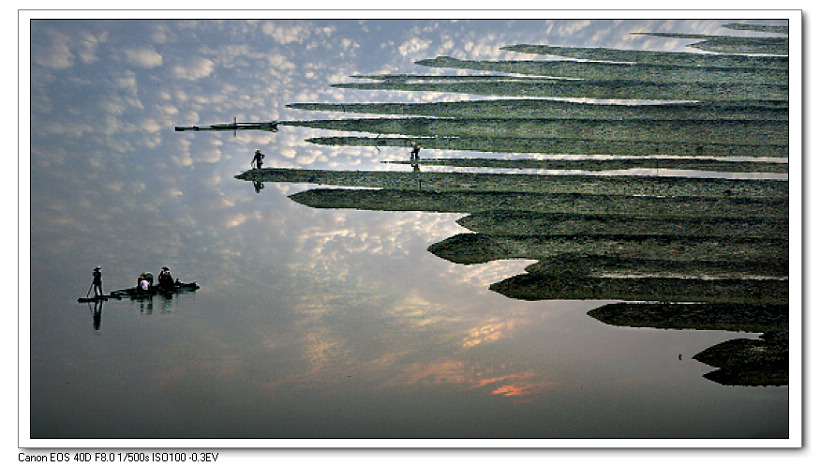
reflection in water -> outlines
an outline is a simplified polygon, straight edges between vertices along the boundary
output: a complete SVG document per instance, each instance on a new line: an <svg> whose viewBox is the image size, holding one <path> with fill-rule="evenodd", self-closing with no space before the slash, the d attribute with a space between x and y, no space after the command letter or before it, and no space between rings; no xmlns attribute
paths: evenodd
<svg viewBox="0 0 820 467"><path fill-rule="evenodd" d="M459 234L430 246L431 253L458 264L475 264L504 259L528 259L540 261L526 272L493 284L490 290L521 300L602 299L749 305L788 305L788 196L787 175L770 181L755 178L757 172L788 167L704 159L710 157L753 154L748 148L779 148L759 155L781 155L788 144L786 83L789 75L781 57L747 57L531 46L514 46L510 50L573 55L580 52L601 61L628 54L633 66L596 62L566 63L457 61L447 57L426 61L424 65L482 70L517 69L534 76L518 79L500 75L439 77L412 75L367 75L373 82L336 84L341 88L457 91L488 95L690 100L684 105L669 103L650 106L654 118L636 117L632 106L617 102L605 106L581 102L527 101L467 101L408 107L361 103L357 110L401 114L422 110L432 116L302 121L283 124L339 130L379 133L375 139L313 140L325 144L384 144L381 133L400 133L412 139L394 138L392 144L411 144L410 163L415 176L419 171L419 137L439 147L476 149L478 141L491 152L507 152L514 146L523 153L570 154L588 153L649 156L668 153L697 158L580 160L551 162L606 175L565 177L585 184L582 188L560 176L477 174L438 171L423 178L430 183L422 189L422 177L417 177L418 189L412 191L400 173L323 172L271 170L237 175L238 179L323 183L330 185L379 187L375 190L315 189L291 195L291 199L311 207L469 213L475 234ZM751 70L750 75L734 77L749 83L744 89L729 89L724 69ZM637 162L655 168L638 176L610 174ZM487 158L465 162L467 166L507 167L510 161ZM475 330L475 342L498 337L492 325ZM770 102L758 110L726 102L745 99ZM673 179L659 176L660 164L691 176ZM570 112L571 118L537 118L533 108L541 112ZM756 41L739 39L736 52L759 50ZM676 64L678 72L660 75L648 71L659 65ZM303 103L296 106L307 110L338 110L330 105ZM579 80L548 80L537 76L564 73ZM631 86L612 85L611 74L616 70ZM726 175L733 172L753 172L744 182ZM709 72L701 73L702 62L712 63ZM485 215L491 211L495 218L491 226ZM471 146L456 146L472 138ZM434 163L447 167L446 158ZM772 42L782 47L782 37ZM708 177L696 171L711 171ZM565 232L556 233L558 223Z"/></svg>
<svg viewBox="0 0 820 467"><path fill-rule="evenodd" d="M153 297L141 297L134 300L138 303L139 307L140 314L149 315L153 314Z"/></svg>
<svg viewBox="0 0 820 467"><path fill-rule="evenodd" d="M77 206L50 191L36 203L38 232L37 265L50 255L86 265L84 256L108 255L103 264L118 264L106 277L128 277L144 263L174 261L209 285L197 296L107 302L106 332L91 345L69 319L53 320L48 299L34 297L32 434L36 437L270 437L518 437L525 438L668 437L708 438L749 437L772 431L785 433L785 391L732 392L701 378L704 366L688 357L728 337L726 332L683 333L645 329L635 333L590 319L583 313L602 303L583 300L540 302L512 300L487 289L538 261L540 273L556 259L542 241L560 225L586 234L591 226L646 227L650 236L658 225L636 220L642 216L690 219L663 224L674 235L726 231L736 227L759 238L764 216L770 233L780 229L788 202L786 184L769 181L689 181L678 178L531 176L476 176L415 164L379 177L366 170L379 165L371 148L312 146L302 140L322 133L281 122L286 131L244 131L236 136L210 132L188 133L127 144L138 149L158 147L160 155L143 165L117 162L120 152L100 151L70 173L74 160L38 141L37 187L60 187L49 174L60 174L74 188L102 180L112 207L85 224L112 226L92 237L97 248L76 248L53 232L81 224L64 213L82 212L96 195L81 189ZM237 47L222 35L201 34L203 60L176 58L170 45L200 31L201 24L164 28L134 37L166 37L168 46L124 53L140 65L115 76L114 115L136 103L147 110L133 118L147 129L174 118L224 122L226 107L200 97L208 83L220 82L217 96L269 92L242 62L278 73L292 68L305 72L290 96L316 96L318 68L290 67L301 42L289 40L312 29L295 22L289 34L272 34L294 50ZM620 141L558 138L574 131L572 122L546 123L537 106L481 103L482 117L444 123L433 120L397 122L391 134L422 134L426 154L466 147L506 157L508 152L546 152L639 154L675 151L721 157L734 152L784 155L776 121L783 116L782 106L713 106L743 121L765 113L767 122L728 123L708 141L635 141L629 136L640 124L613 125ZM695 257L627 262L616 246L606 257L564 265L569 274L631 273L663 270L676 260L688 274L702 266ZM252 147L271 147L272 166L334 169L323 174L312 171L280 171L277 179L253 179L254 192L228 178L237 168L230 154L246 154ZM295 183L380 189L367 194L381 205L290 203ZM471 221L469 229L489 236L492 242L471 244L472 255L493 261L467 265L427 253L427 247L466 232L458 217L494 213ZM668 242L662 255L699 256L716 248L702 244L695 255L686 242ZM638 109L659 116L702 115L703 107ZM755 273L787 245L773 243L747 269ZM572 105L559 112L632 112L618 105L596 107ZM265 108L250 103L248 113L277 112L278 95L258 99ZM251 80L225 83L224 66L232 65ZM144 82L164 82L161 96L151 102ZM776 132L768 141L753 140L754 131L732 132L740 127ZM583 299L611 298L606 286L586 290ZM592 238L577 236L565 244L597 250ZM725 213L723 224L700 222L719 207ZM531 122L516 121L521 106L535 113ZM488 78L469 82L474 90L486 93ZM441 125L470 135L455 137L434 127ZM540 139L517 129L523 125L543 132ZM358 177L354 183L327 181L327 177ZM60 60L32 62L41 74L45 63L61 65ZM39 279L52 272L41 266L31 274ZM707 130L721 126L712 122L689 126ZM475 112L459 101L445 107ZM344 59L338 70L356 73ZM31 120L40 122L45 114L38 108ZM60 270L52 284L72 275ZM550 214L532 223L533 211ZM56 67L47 71L59 78L67 76ZM622 210L627 195L636 207ZM77 77L54 82L87 83ZM732 266L712 260L714 270ZM225 52L218 61L207 50ZM231 21L219 26L235 32ZM308 34L319 43L337 44ZM423 77L408 84L424 86Z"/></svg>
<svg viewBox="0 0 820 467"><path fill-rule="evenodd" d="M592 310L588 314L596 319L616 326L647 327L667 329L715 329L763 333L758 339L735 339L711 347L692 357L696 360L720 368L703 376L708 379L725 385L788 385L788 305L767 305L751 304L747 302L738 304L718 303L689 304L675 303L627 303L609 304Z"/></svg>
<svg viewBox="0 0 820 467"><path fill-rule="evenodd" d="M493 234L458 235L429 247L437 256L460 264L479 264L510 258L526 258L540 261L526 269L533 271L496 282L489 289L509 297L527 300L605 299L681 302L704 301L725 310L736 310L736 318L752 323L760 319L753 314L741 315L741 311L772 302L785 317L788 303L788 280L776 277L766 279L747 277L744 270L754 274L788 274L787 268L778 266L789 250L783 231L787 225L776 216L773 220L741 216L715 219L703 211L691 212L691 218L633 218L626 216L591 216L587 218L562 214L549 219L553 224L546 224L544 216L511 205L509 211L496 211L492 218ZM783 377L783 346L778 344L770 354L760 353L776 362L756 367L758 377L716 378L712 372L706 378L724 384L787 384L788 379ZM506 326L486 323L470 330L462 345L463 349L500 340ZM555 227L555 220L567 223L567 228L578 230L582 235L541 236L507 235L507 228L527 232L529 223L535 222L539 229ZM582 233L593 224L604 231L615 229L634 230L637 225L648 229L645 235L591 235ZM482 230L487 228L482 217L474 213L471 217L471 228ZM726 277L706 280L697 276L707 271L711 274L731 274ZM606 277L613 266L618 267L621 274L634 277ZM418 191L405 190L400 194L408 198L419 195ZM707 224L711 236L704 236L696 230ZM735 330L724 323L710 329ZM705 329L694 319L689 329ZM736 238L738 232L745 229L750 237ZM515 220L511 222L494 222L509 215ZM444 255L438 245L446 243L450 246ZM367 191L368 196L378 198L380 191ZM660 235L650 233L659 230L676 231ZM684 271L692 277L673 277ZM787 321L780 320L779 326L787 329ZM440 193L424 192L430 196L440 197ZM506 394L522 394L511 388ZM443 211L456 211L445 204ZM568 255L566 251L577 251L581 254ZM679 309L671 308L670 314L679 313ZM471 241L455 241L464 237ZM676 257L676 261L665 261L671 257ZM347 190L358 195L359 190ZM451 173L456 181L459 174ZM717 360L698 360L713 363Z"/></svg>
<svg viewBox="0 0 820 467"><path fill-rule="evenodd" d="M103 308L103 301L94 301L93 304L93 325L94 329L99 331L101 327L102 314ZM91 302L89 302L89 308L91 308Z"/></svg>

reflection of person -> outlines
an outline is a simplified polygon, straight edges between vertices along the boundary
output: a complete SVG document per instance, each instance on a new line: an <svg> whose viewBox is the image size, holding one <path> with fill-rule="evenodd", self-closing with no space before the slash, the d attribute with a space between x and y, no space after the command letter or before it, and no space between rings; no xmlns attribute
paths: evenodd
<svg viewBox="0 0 820 467"><path fill-rule="evenodd" d="M255 165L257 169L261 169L262 167L262 161L265 157L258 148L257 150L256 148L254 156L251 163L252 167Z"/></svg>
<svg viewBox="0 0 820 467"><path fill-rule="evenodd" d="M411 160L418 160L419 158L419 153L421 148L420 144L414 142L412 143L413 147L411 151Z"/></svg>
<svg viewBox="0 0 820 467"><path fill-rule="evenodd" d="M101 326L101 322L102 312L103 301L97 301L94 303L93 318L93 326L95 330L99 331Z"/></svg>
<svg viewBox="0 0 820 467"><path fill-rule="evenodd" d="M97 266L99 267L94 268L92 286L93 284L95 297L99 297L99 296L103 295L102 284L102 278L101 267Z"/></svg>
<svg viewBox="0 0 820 467"><path fill-rule="evenodd" d="M258 180L254 180L253 183L254 188L257 194L258 193L264 188L264 186L262 182Z"/></svg>

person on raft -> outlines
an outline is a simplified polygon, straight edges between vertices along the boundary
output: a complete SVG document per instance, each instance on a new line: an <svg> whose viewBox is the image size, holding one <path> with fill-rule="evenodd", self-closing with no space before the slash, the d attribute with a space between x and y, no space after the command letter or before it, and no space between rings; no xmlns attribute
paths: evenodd
<svg viewBox="0 0 820 467"><path fill-rule="evenodd" d="M162 268L158 276L158 286L163 289L169 289L173 288L174 284L174 280L168 267L162 267Z"/></svg>
<svg viewBox="0 0 820 467"><path fill-rule="evenodd" d="M146 272L141 274L138 278L138 288L142 291L147 292L153 284L153 276L150 272Z"/></svg>
<svg viewBox="0 0 820 467"><path fill-rule="evenodd" d="M252 169L255 164L257 170L262 168L262 160L263 160L265 156L261 152L259 149L256 149L251 163Z"/></svg>
<svg viewBox="0 0 820 467"><path fill-rule="evenodd" d="M94 290L95 297L103 296L102 283L102 278L101 267L99 266L94 268L93 273L93 279L92 283Z"/></svg>

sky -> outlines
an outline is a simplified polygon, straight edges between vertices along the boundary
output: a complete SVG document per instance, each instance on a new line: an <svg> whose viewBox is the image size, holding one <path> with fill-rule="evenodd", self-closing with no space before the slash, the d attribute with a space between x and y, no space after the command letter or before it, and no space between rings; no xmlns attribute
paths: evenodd
<svg viewBox="0 0 820 467"><path fill-rule="evenodd" d="M329 115L287 109L286 104L298 102L348 102L423 101L464 98L457 95L346 90L329 87L334 83L350 81L355 73L443 73L413 64L415 60L443 55L464 59L496 60L535 57L498 50L504 45L538 42L575 46L658 49L682 48L682 42L630 35L642 31L719 33L721 21L513 21L360 21L172 20L32 21L31 26L31 168L32 241L39 249L63 249L86 231L90 222L128 222L128 212L135 209L184 218L192 203L196 209L212 210L237 202L226 197L220 185L246 167L255 148L264 150L267 166L313 168L356 168L376 163L385 156L367 148L321 148L304 143L304 131L246 132L229 139L225 134L173 133L173 126L231 122L321 118ZM226 224L241 222L223 210ZM122 205L114 206L112 199L122 200Z"/></svg>
<svg viewBox="0 0 820 467"><path fill-rule="evenodd" d="M201 264L185 257L207 256L228 264L242 252L235 247L241 240L261 244L283 236L270 233L294 228L304 235L278 247L281 253L311 251L314 258L327 256L327 244L342 244L348 252L367 247L377 254L402 252L401 233L408 221L431 242L445 227L404 220L366 238L329 225L311 228L312 218L303 219L304 226L277 217L274 208L261 206L255 193L232 177L247 168L254 149L264 150L267 166L341 169L374 168L385 155L370 148L319 148L303 141L313 132L288 127L277 132L205 133L174 133L173 126L251 121L323 118L337 115L287 109L286 104L300 102L421 102L464 98L458 95L347 90L329 87L332 83L348 82L355 73L456 73L413 65L413 61L443 55L470 60L537 59L533 56L501 51L500 46L524 43L659 50L683 50L683 42L630 35L634 32L726 33L717 20L673 21L551 21L357 20L220 20L183 18L178 20L36 20L30 23L30 158L21 157L21 190L29 186L30 206L21 205L21 222L30 225L30 259L32 283L60 284L74 291L85 286L87 271L96 261L112 265L121 254L133 259L148 250L144 268L154 268L162 258L175 258L180 271L193 275ZM111 278L129 277L134 265L113 266ZM269 187L288 195L300 187ZM28 156L26 140L21 140L21 154Z"/></svg>

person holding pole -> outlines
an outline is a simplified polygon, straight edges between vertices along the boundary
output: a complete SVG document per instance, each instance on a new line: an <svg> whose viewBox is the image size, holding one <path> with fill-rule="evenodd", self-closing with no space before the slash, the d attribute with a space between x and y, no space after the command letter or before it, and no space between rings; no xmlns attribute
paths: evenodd
<svg viewBox="0 0 820 467"><path fill-rule="evenodd" d="M99 267L94 268L93 275L92 287L94 288L94 293L95 297L103 296L102 283L102 278L101 280L102 275L100 265Z"/></svg>

